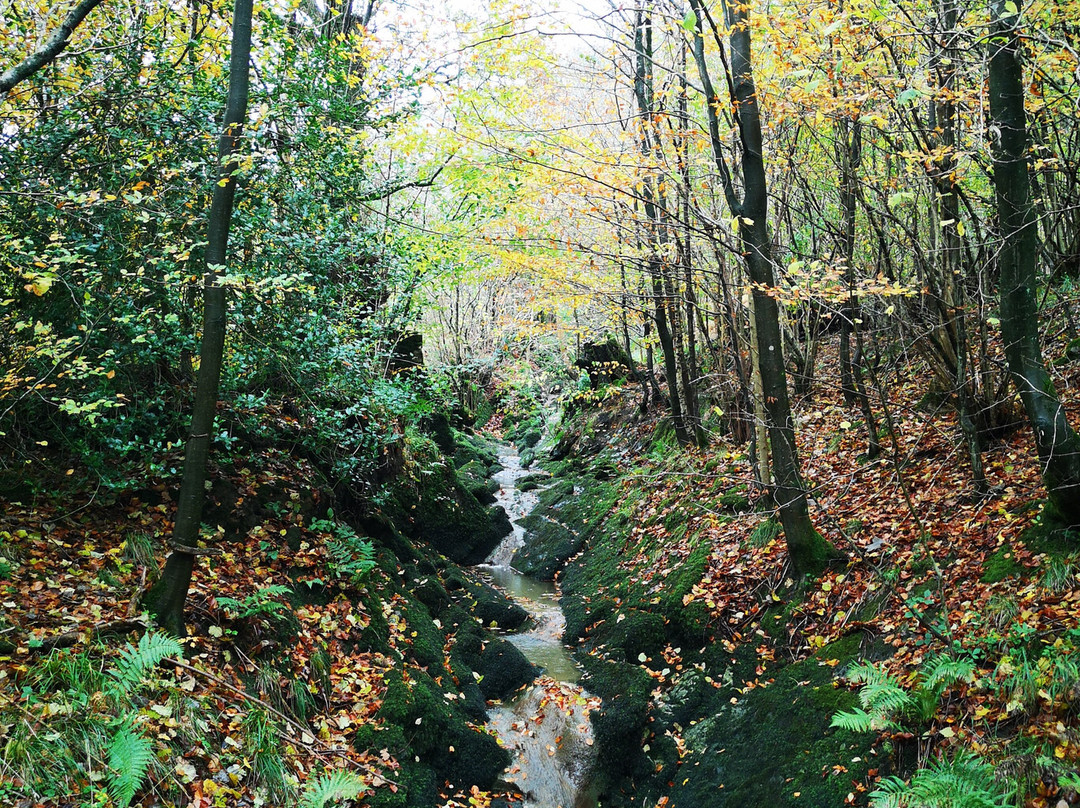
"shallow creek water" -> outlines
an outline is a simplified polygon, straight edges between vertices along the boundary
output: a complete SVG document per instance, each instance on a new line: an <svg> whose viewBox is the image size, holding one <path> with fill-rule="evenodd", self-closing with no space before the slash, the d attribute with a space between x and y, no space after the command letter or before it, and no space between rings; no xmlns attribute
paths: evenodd
<svg viewBox="0 0 1080 808"><path fill-rule="evenodd" d="M515 757L504 778L518 786L525 795L525 808L592 808L596 805L588 784L595 755L588 709L596 702L577 684L582 673L561 641L565 620L558 603L559 593L554 583L539 581L519 573L510 566L514 552L524 544L524 530L518 523L539 501L534 493L520 491L515 485L525 474L516 455L508 454L498 458L504 469L493 477L501 485L496 499L509 515L514 529L478 571L530 612L531 619L526 629L507 636L532 663L542 668L544 675L510 701L492 704L488 726Z"/></svg>

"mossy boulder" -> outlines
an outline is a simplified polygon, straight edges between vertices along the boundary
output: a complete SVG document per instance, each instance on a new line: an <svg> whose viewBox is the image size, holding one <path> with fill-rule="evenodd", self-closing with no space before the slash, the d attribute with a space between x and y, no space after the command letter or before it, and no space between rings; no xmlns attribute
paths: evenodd
<svg viewBox="0 0 1080 808"><path fill-rule="evenodd" d="M512 528L508 517L502 508L484 505L460 482L453 468L444 466L430 468L415 480L398 480L390 499L383 508L384 514L403 529L409 538L426 542L455 562L468 565L482 563Z"/></svg>
<svg viewBox="0 0 1080 808"><path fill-rule="evenodd" d="M452 651L453 657L478 674L477 682L485 699L503 699L536 678L538 671L512 643L501 638L493 637L474 621L463 622L458 625Z"/></svg>
<svg viewBox="0 0 1080 808"><path fill-rule="evenodd" d="M462 485L482 504L490 505L496 501L496 494L499 489L499 484L489 476L489 468L478 461L473 460L458 469L457 474Z"/></svg>
<svg viewBox="0 0 1080 808"><path fill-rule="evenodd" d="M622 345L617 342L614 337L608 336L604 341L592 341L584 343L574 364L586 372L589 378L590 386L593 390L617 380L625 380L633 374L633 362Z"/></svg>
<svg viewBox="0 0 1080 808"><path fill-rule="evenodd" d="M453 456L457 446L454 431L451 425L450 419L445 412L434 412L424 420L422 425L425 431L434 441L444 455Z"/></svg>
<svg viewBox="0 0 1080 808"><path fill-rule="evenodd" d="M455 448L453 454L453 461L456 468L462 468L473 463L486 470L487 476L496 472L502 467L498 461L500 450L500 444L484 436L454 431Z"/></svg>
<svg viewBox="0 0 1080 808"><path fill-rule="evenodd" d="M630 662L636 662L642 657L650 659L661 654L665 644L665 620L660 614L632 609L628 609L619 613L614 621L607 620L608 629L600 640L610 657Z"/></svg>
<svg viewBox="0 0 1080 808"><path fill-rule="evenodd" d="M610 661L594 657L584 657L583 662L586 672L583 684L587 690L601 697L601 707L590 714L598 751L597 769L603 777L612 780L632 773L643 761L642 745L648 726L653 679L641 667L627 663Z"/></svg>
<svg viewBox="0 0 1080 808"><path fill-rule="evenodd" d="M469 789L473 786L483 789L489 788L510 762L509 754L488 734L471 726L458 700L445 698L446 692L425 671L409 668L403 672L391 671L386 676L387 687L377 717L387 724L405 731L410 751L425 766L429 767L438 780L447 780L457 789Z"/></svg>
<svg viewBox="0 0 1080 808"><path fill-rule="evenodd" d="M684 676L668 696L669 704L659 715L684 727L687 752L670 793L668 805L677 807L766 805L773 806L840 806L866 780L874 734L858 735L829 727L834 713L857 705L857 695L836 683L835 674L843 666L830 660L852 661L859 653L859 637L851 637L826 647L816 656L780 669L769 686L740 693L728 688L702 687L703 676ZM748 646L736 653L756 663L756 653ZM684 692L678 692L685 681Z"/></svg>
<svg viewBox="0 0 1080 808"><path fill-rule="evenodd" d="M541 580L552 580L569 559L578 553L591 536L595 535L617 500L619 492L611 482L584 475L571 479L559 480L539 494L539 505L519 523L525 528L525 546L514 555L513 566L521 572Z"/></svg>
<svg viewBox="0 0 1080 808"><path fill-rule="evenodd" d="M474 601L471 611L485 626L494 627L504 631L510 631L520 628L529 618L528 612L521 606L495 588L483 582L473 582L468 592Z"/></svg>

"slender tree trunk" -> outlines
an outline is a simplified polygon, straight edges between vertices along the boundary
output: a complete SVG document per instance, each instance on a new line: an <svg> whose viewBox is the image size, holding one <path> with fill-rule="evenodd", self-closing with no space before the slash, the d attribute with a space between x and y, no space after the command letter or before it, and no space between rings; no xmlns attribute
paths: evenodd
<svg viewBox="0 0 1080 808"><path fill-rule="evenodd" d="M673 426L678 443L684 447L691 441L686 427L679 387L676 348L672 331L678 325L675 321L679 314L673 296L669 294L670 280L665 264L666 259L659 254L658 246L667 242L665 205L662 194L653 186L652 177L645 176L642 183L645 213L648 224L649 252L648 265L653 291L656 330L662 353ZM642 157L648 160L659 149L650 132L655 111L651 79L652 61L652 31L650 18L639 8L635 22L635 75L634 86L640 121L640 146Z"/></svg>
<svg viewBox="0 0 1080 808"><path fill-rule="evenodd" d="M994 177L999 221L1003 243L998 258L1002 334L1009 367L1034 433L1036 446L1042 465L1043 480L1051 502L1067 525L1080 525L1080 439L1070 424L1042 358L1035 291L1038 242L1035 213L1030 196L1024 86L1017 26L1020 20L1016 2L993 0L991 34L989 44L989 86Z"/></svg>
<svg viewBox="0 0 1080 808"><path fill-rule="evenodd" d="M738 218L741 240L754 302L753 316L757 327L758 350L757 360L768 417L774 479L773 495L779 511L788 551L796 577L821 572L830 555L836 553L814 528L809 517L809 507L799 465L787 385L777 299L771 293L775 283L767 221L768 202L758 99L753 79L751 38L747 7L739 5L728 6L731 50L730 88L742 149L743 198L738 200L721 148L716 108L718 100L713 90L704 55L703 23L707 18L719 46L723 46L716 28L700 0L690 0L697 18L694 53L705 92L713 154L732 214Z"/></svg>
<svg viewBox="0 0 1080 808"><path fill-rule="evenodd" d="M147 595L146 604L165 630L179 636L185 635L184 609L196 558L199 530L205 498L208 460L218 399L226 329L227 303L220 279L227 260L227 247L236 187L237 155L247 108L253 0L235 0L228 97L223 130L218 143L218 180L214 189L209 217L204 284L204 322L197 387L190 431L185 447L185 461L176 521L171 540L172 549L158 582Z"/></svg>
<svg viewBox="0 0 1080 808"><path fill-rule="evenodd" d="M771 487L772 481L768 433L769 419L765 407L760 368L760 364L757 360L760 350L754 299L749 296L746 301L750 322L750 354L752 366L752 391L754 426L753 437L753 452L755 472L758 483L765 488Z"/></svg>
<svg viewBox="0 0 1080 808"><path fill-rule="evenodd" d="M867 436L867 457L873 459L881 453L877 424L863 378L861 363L863 356L861 336L858 325L861 318L860 303L856 290L854 255L856 232L857 173L861 162L861 125L858 120L850 121L845 119L840 129L843 138L841 160L842 251L847 291L842 313L840 355L842 389L845 401L850 405L857 404L862 412ZM856 343L854 353L851 347L852 335Z"/></svg>

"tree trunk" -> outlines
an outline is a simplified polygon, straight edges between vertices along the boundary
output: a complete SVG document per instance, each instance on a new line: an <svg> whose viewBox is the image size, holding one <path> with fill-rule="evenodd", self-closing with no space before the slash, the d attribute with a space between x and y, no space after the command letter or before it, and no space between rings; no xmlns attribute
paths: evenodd
<svg viewBox="0 0 1080 808"><path fill-rule="evenodd" d="M145 603L163 629L177 636L185 635L184 609L196 558L198 537L205 497L208 459L218 399L226 328L227 306L224 287L220 283L221 273L226 264L228 240L236 186L237 154L247 109L253 0L235 0L228 97L223 130L218 143L218 181L214 188L209 218L204 281L204 322L196 393L190 430L185 447L185 461L177 514L171 541L172 549L158 582L147 595Z"/></svg>
<svg viewBox="0 0 1080 808"><path fill-rule="evenodd" d="M1024 102L1024 87L1017 27L1020 19L1016 4L1007 0L993 0L989 52L989 86L994 177L999 221L1003 243L998 257L1001 328L1009 367L1032 428L1050 501L1067 525L1080 525L1080 438L1071 426L1043 362L1038 331L1038 314L1035 293L1038 240L1034 210L1031 200L1027 158L1028 148Z"/></svg>
<svg viewBox="0 0 1080 808"><path fill-rule="evenodd" d="M707 18L719 46L722 41L701 0L690 0L696 19L694 52L705 94L713 154L732 215L738 218L742 246L752 290L759 351L756 358L768 417L774 479L773 495L778 508L795 577L819 573L834 551L814 528L810 520L806 492L801 477L787 387L777 300L771 293L775 283L767 223L767 192L760 116L752 69L752 51L748 12L746 6L729 6L731 57L730 93L742 149L743 199L738 200L722 150L717 115L718 99L713 91L704 54L703 24Z"/></svg>
<svg viewBox="0 0 1080 808"><path fill-rule="evenodd" d="M6 96L17 84L27 79L58 56L65 48L71 35L95 7L104 0L81 0L65 17L58 28L52 32L41 47L22 61L0 74L0 97Z"/></svg>
<svg viewBox="0 0 1080 808"><path fill-rule="evenodd" d="M678 444L685 447L691 440L686 428L679 388L677 358L672 326L677 329L679 312L670 290L671 280L665 265L666 259L659 255L658 245L666 242L666 213L663 195L653 188L652 178L646 175L642 182L644 205L648 225L649 251L648 265L652 286L657 337L660 343L673 425ZM652 58L651 19L639 9L635 21L635 66L634 89L640 117L640 146L642 157L647 159L657 151L658 145L650 135L651 122L655 112L651 80Z"/></svg>

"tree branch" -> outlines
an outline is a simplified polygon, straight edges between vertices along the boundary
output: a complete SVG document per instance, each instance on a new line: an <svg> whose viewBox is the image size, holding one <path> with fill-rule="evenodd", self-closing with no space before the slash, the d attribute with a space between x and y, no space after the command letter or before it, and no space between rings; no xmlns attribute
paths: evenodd
<svg viewBox="0 0 1080 808"><path fill-rule="evenodd" d="M55 58L65 48L72 33L91 11L104 0L81 0L68 14L57 29L52 32L40 49L31 54L19 63L0 74L0 96L5 96L18 84L28 78Z"/></svg>

